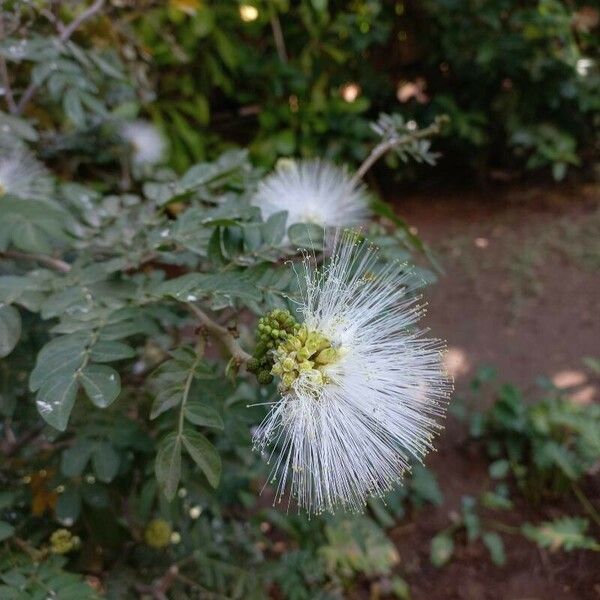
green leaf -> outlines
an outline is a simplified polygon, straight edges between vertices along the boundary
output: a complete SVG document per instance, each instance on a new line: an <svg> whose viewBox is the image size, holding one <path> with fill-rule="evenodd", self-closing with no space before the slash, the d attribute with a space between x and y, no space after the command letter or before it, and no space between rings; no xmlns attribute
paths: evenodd
<svg viewBox="0 0 600 600"><path fill-rule="evenodd" d="M88 339L88 335L75 334L58 337L52 340L42 348L37 357L36 361L36 365L30 375L29 384L31 391L35 391L39 389L45 381L60 375L64 376L69 375L74 376L74 372L81 366L85 357L86 345Z"/></svg>
<svg viewBox="0 0 600 600"><path fill-rule="evenodd" d="M509 461L505 459L501 459L495 461L489 465L489 471L490 477L496 479L500 479L506 477L509 471L510 465Z"/></svg>
<svg viewBox="0 0 600 600"><path fill-rule="evenodd" d="M219 429L223 429L224 427L223 421L220 415L216 410L201 403L201 401L195 400L191 400L187 402L184 411L184 415L187 420L195 425L215 428Z"/></svg>
<svg viewBox="0 0 600 600"><path fill-rule="evenodd" d="M155 463L155 473L159 486L168 500L172 500L174 498L181 475L181 438L175 433L169 433L162 441L159 447Z"/></svg>
<svg viewBox="0 0 600 600"><path fill-rule="evenodd" d="M587 519L572 517L563 517L552 521L545 522L538 526L527 523L522 526L521 530L524 536L533 541L542 547L548 548L552 551L563 549L569 551L576 549L586 549L600 551L600 543L585 535L589 525Z"/></svg>
<svg viewBox="0 0 600 600"><path fill-rule="evenodd" d="M0 304L0 358L4 357L11 353L18 342L21 334L21 319L19 311L13 306Z"/></svg>
<svg viewBox="0 0 600 600"><path fill-rule="evenodd" d="M490 554L493 563L499 566L505 565L506 559L502 538L497 533L487 531L482 534L482 539Z"/></svg>
<svg viewBox="0 0 600 600"><path fill-rule="evenodd" d="M192 430L186 430L183 434L183 443L187 451L197 465L199 466L206 476L210 484L213 488L217 487L220 479L221 471L221 460L217 451L204 435Z"/></svg>
<svg viewBox="0 0 600 600"><path fill-rule="evenodd" d="M484 507L496 510L501 509L508 509L512 508L513 504L511 500L507 497L496 492L486 491L481 496L481 503Z"/></svg>
<svg viewBox="0 0 600 600"><path fill-rule="evenodd" d="M121 388L120 377L117 371L110 367L103 365L91 365L84 368L79 374L79 379L88 397L93 404L100 408L105 408L111 404L119 395Z"/></svg>
<svg viewBox="0 0 600 600"><path fill-rule="evenodd" d="M309 223L297 223L292 225L288 229L288 236L291 244L298 247L303 248L319 250L323 250L324 238L324 232L323 228L315 224Z"/></svg>
<svg viewBox="0 0 600 600"><path fill-rule="evenodd" d="M111 362L131 358L136 355L135 350L129 346L123 343L114 341L98 341L92 348L90 354L90 359L94 362Z"/></svg>
<svg viewBox="0 0 600 600"><path fill-rule="evenodd" d="M161 283L156 289L156 293L160 295L171 295L178 300L193 302L203 297L211 296L219 299L224 298L230 302L234 299L240 299L244 301L258 301L262 298L260 292L253 283L240 272L210 274L192 273Z"/></svg>
<svg viewBox="0 0 600 600"><path fill-rule="evenodd" d="M68 477L78 477L83 473L94 449L94 444L87 439L79 440L71 447L64 450L61 456L60 469L63 474Z"/></svg>
<svg viewBox="0 0 600 600"><path fill-rule="evenodd" d="M402 578L398 576L394 576L390 581L391 589L395 597L401 600L411 600L410 585Z"/></svg>
<svg viewBox="0 0 600 600"><path fill-rule="evenodd" d="M3 521L0 521L0 542L5 540L13 535L15 530L13 526Z"/></svg>
<svg viewBox="0 0 600 600"><path fill-rule="evenodd" d="M266 222L262 224L262 235L265 245L272 246L274 247L279 245L283 239L286 231L286 226L288 215L288 211L282 211L274 214L269 217Z"/></svg>
<svg viewBox="0 0 600 600"><path fill-rule="evenodd" d="M579 476L576 461L576 456L564 446L554 441L548 441L542 446L541 451L545 457L551 461L571 480L576 480Z"/></svg>
<svg viewBox="0 0 600 600"><path fill-rule="evenodd" d="M422 240L412 232L407 222L396 214L391 206L382 200L376 199L372 199L371 203L371 207L375 214L382 216L390 220L397 227L404 231L413 247L423 252L426 252L426 248Z"/></svg>
<svg viewBox="0 0 600 600"><path fill-rule="evenodd" d="M63 375L58 374L52 377L44 382L37 394L36 399L37 408L40 414L48 424L61 431L65 430L74 404L78 388L77 378L73 374Z"/></svg>
<svg viewBox="0 0 600 600"><path fill-rule="evenodd" d="M160 391L153 401L150 413L150 419L152 420L156 418L161 414L172 408L173 408L181 403L183 395L183 386L178 383Z"/></svg>
<svg viewBox="0 0 600 600"><path fill-rule="evenodd" d="M416 465L413 470L412 476L410 480L410 485L413 491L418 495L419 499L438 506L442 504L443 500L443 495L440 489L435 476L432 471L420 465Z"/></svg>
<svg viewBox="0 0 600 600"><path fill-rule="evenodd" d="M452 557L454 550L454 543L450 534L446 532L438 533L431 541L430 548L430 560L433 565L437 567L440 567L446 564Z"/></svg>
<svg viewBox="0 0 600 600"><path fill-rule="evenodd" d="M63 493L59 495L56 506L56 516L58 520L67 525L76 522L81 512L81 496L76 486L68 486Z"/></svg>
<svg viewBox="0 0 600 600"><path fill-rule="evenodd" d="M463 523L467 534L467 538L470 543L479 537L481 529L481 524L480 519L476 511L476 500L470 496L463 496L462 501L462 511Z"/></svg>
<svg viewBox="0 0 600 600"><path fill-rule="evenodd" d="M384 531L372 520L364 516L357 516L353 518L340 518L329 520L324 530L328 542L320 548L319 553L324 561L328 572L332 574L343 574L348 577L356 573L365 575L370 578L391 574L392 570L399 562L399 557L396 549Z"/></svg>
<svg viewBox="0 0 600 600"><path fill-rule="evenodd" d="M101 481L107 483L113 480L118 471L120 463L120 457L110 444L105 442L97 445L92 456L92 462L96 476Z"/></svg>
<svg viewBox="0 0 600 600"><path fill-rule="evenodd" d="M63 108L68 119L74 124L78 126L83 126L85 123L85 113L82 106L78 90L72 88L66 92L63 98Z"/></svg>

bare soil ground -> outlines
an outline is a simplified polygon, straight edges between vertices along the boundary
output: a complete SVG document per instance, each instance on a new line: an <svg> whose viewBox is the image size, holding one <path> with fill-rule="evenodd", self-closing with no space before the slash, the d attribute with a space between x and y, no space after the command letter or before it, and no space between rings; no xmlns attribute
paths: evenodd
<svg viewBox="0 0 600 600"><path fill-rule="evenodd" d="M448 358L459 395L481 364L497 366L501 380L516 383L530 392L537 376L548 376L560 387L568 388L574 402L600 402L600 381L585 366L583 358L600 356L600 185L589 185L576 188L532 188L397 199L397 211L412 225L437 254L446 272L425 295L430 307L426 321L435 336L446 339L450 350ZM443 507L423 509L390 532L402 559L402 572L411 586L413 600L600 600L600 555L589 552L553 553L538 549L518 535L503 534L508 560L504 567L493 566L482 544L459 544L454 561L438 570L429 563L429 541L434 534L448 524L453 511L458 511L462 494L475 495L493 486L487 474L487 464L479 449L468 442L462 426L450 417L438 450L428 463L438 477L445 499ZM579 504L533 508L520 501L509 514L501 514L505 523L537 522L564 514L582 514ZM600 481L587 481L586 490L591 502L600 507Z"/></svg>

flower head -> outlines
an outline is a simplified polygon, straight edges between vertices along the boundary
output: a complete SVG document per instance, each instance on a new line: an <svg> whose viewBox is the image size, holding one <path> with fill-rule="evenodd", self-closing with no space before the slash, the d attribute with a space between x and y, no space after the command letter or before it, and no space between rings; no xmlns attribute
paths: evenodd
<svg viewBox="0 0 600 600"><path fill-rule="evenodd" d="M306 288L298 310L303 322L294 324L281 310L267 318L284 324L263 327L260 350L252 366L258 371L270 368L270 373L279 378L280 397L254 435L255 445L265 452L269 447L273 481L278 480L276 496L281 497L288 484L299 505L311 512L333 511L337 508L362 509L368 497L388 492L410 466L411 459L420 460L432 447L432 440L439 426L436 419L443 415L451 384L442 366L442 342L426 338L415 326L423 311L415 299L407 295L411 273L400 263L382 263L376 250L351 232L336 235L331 258L321 269L313 268L308 257L299 276Z"/></svg>
<svg viewBox="0 0 600 600"><path fill-rule="evenodd" d="M368 200L364 186L353 183L346 170L321 160L286 160L279 165L276 171L261 182L252 203L261 209L262 215L266 219L276 212L288 211L288 225L299 223L312 223L325 227L342 227L360 224L368 216Z"/></svg>
<svg viewBox="0 0 600 600"><path fill-rule="evenodd" d="M152 165L161 162L164 156L166 145L164 138L158 129L152 124L146 121L138 120L125 124L121 132L122 138L132 146L134 163L138 165Z"/></svg>
<svg viewBox="0 0 600 600"><path fill-rule="evenodd" d="M144 539L147 544L152 547L158 549L162 548L171 543L171 537L173 532L170 524L166 521L162 519L152 519L147 525L144 532Z"/></svg>
<svg viewBox="0 0 600 600"><path fill-rule="evenodd" d="M0 198L6 194L13 195L24 199L47 200L51 194L53 186L52 181L44 165L37 161L30 152L22 148L10 151L6 150L0 154Z"/></svg>
<svg viewBox="0 0 600 600"><path fill-rule="evenodd" d="M61 528L53 532L50 538L50 549L53 554L66 554L76 549L80 546L81 542L80 538L78 536L74 536L68 529Z"/></svg>

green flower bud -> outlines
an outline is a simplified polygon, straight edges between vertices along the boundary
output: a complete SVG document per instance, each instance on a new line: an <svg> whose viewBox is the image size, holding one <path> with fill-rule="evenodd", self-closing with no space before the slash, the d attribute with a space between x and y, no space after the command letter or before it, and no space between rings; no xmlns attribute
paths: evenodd
<svg viewBox="0 0 600 600"><path fill-rule="evenodd" d="M273 377L269 371L260 371L257 376L258 382L262 385L266 385L270 384L273 380Z"/></svg>
<svg viewBox="0 0 600 600"><path fill-rule="evenodd" d="M322 365L329 364L335 362L339 356L339 354L337 350L331 347L320 351L315 358L315 363Z"/></svg>
<svg viewBox="0 0 600 600"><path fill-rule="evenodd" d="M144 535L145 542L150 546L157 549L163 548L170 544L170 540L172 531L170 524L166 521L162 519L154 519L149 522L145 530Z"/></svg>
<svg viewBox="0 0 600 600"><path fill-rule="evenodd" d="M259 370L260 366L260 361L256 358L252 358L247 362L246 366L247 370L252 373L256 373Z"/></svg>

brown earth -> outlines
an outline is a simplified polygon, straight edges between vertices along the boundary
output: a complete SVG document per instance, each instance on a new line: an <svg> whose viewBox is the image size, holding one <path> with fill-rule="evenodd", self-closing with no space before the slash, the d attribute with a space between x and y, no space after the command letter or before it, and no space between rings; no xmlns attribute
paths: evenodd
<svg viewBox="0 0 600 600"><path fill-rule="evenodd" d="M446 272L425 294L430 306L426 321L435 336L447 339L449 349L448 366L455 376L458 395L481 364L497 366L501 380L516 383L533 395L535 378L541 375L549 376L557 386L569 388L574 402L600 402L600 379L586 368L582 358L600 356L600 185L574 188L533 188L408 198L396 201L397 211L412 225L436 253ZM401 572L411 586L412 600L600 600L600 554L589 552L552 552L541 550L517 534L502 534L508 560L504 567L493 566L483 543L458 543L454 560L439 570L429 563L429 540L441 529L448 525L464 494L474 495L493 487L481 449L468 442L463 426L450 416L438 451L427 464L435 471L446 500L440 508L425 508L390 532L401 556ZM518 500L513 510L501 513L503 523L517 525L526 521L537 522L566 514L583 514L579 504L533 508ZM600 507L600 480L586 482L586 492L596 507ZM592 533L600 537L597 527Z"/></svg>

